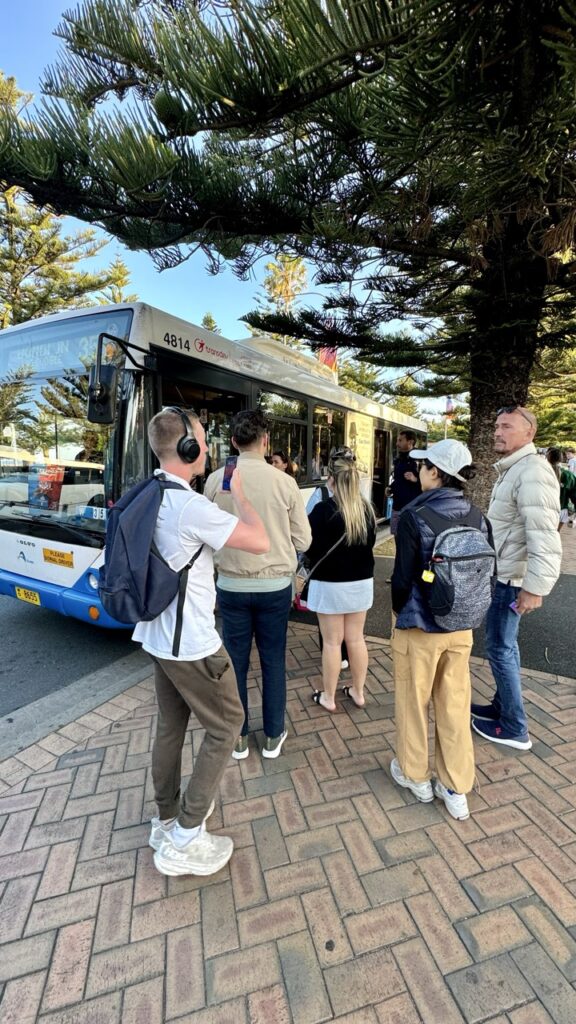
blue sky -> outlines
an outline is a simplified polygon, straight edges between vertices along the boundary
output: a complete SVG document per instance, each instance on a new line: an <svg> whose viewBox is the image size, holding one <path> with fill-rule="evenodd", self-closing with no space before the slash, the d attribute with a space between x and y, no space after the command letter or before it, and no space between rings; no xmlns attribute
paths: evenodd
<svg viewBox="0 0 576 1024"><path fill-rule="evenodd" d="M201 253L192 257L180 267L160 273L156 270L150 256L142 252L131 252L113 238L96 261L100 266L109 263L118 251L131 271L130 291L137 293L141 300L199 325L205 312L211 312L224 335L233 339L247 336L248 331L238 318L258 306L257 298L265 272L264 259L256 266L253 279L240 282L228 268L215 277L207 273L205 260ZM55 60L62 44L53 34L64 12L78 6L73 0L16 0L11 15L3 17L0 38L0 68L6 76L15 76L19 88L38 97L40 93L39 83L45 68ZM301 298L303 304L318 305L319 295L309 275L309 297L304 293ZM67 233L87 225L66 217L65 226ZM385 378L397 378L399 370L382 371ZM436 407L440 403L428 400L427 407ZM389 326L393 329L402 325L396 321ZM7 8L10 0L3 0Z"/></svg>
<svg viewBox="0 0 576 1024"><path fill-rule="evenodd" d="M257 306L256 297L264 271L262 262L256 270L258 279L241 282L227 269L215 277L208 274L203 255L197 255L178 268L159 274L148 254L128 251L113 239L97 261L99 265L107 265L118 251L131 270L131 291L136 292L142 300L198 324L205 312L211 311L225 336L233 338L243 337L248 333L246 328L237 318ZM0 68L6 76L14 76L21 90L40 95L39 82L45 67L54 61L61 43L53 34L64 12L77 6L73 0L16 0L9 16L6 9L0 36ZM66 231L87 226L70 218L66 220Z"/></svg>

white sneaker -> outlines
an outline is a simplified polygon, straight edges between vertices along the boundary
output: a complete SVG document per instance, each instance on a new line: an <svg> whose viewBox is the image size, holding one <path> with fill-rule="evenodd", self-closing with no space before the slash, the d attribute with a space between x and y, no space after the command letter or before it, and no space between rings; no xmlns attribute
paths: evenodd
<svg viewBox="0 0 576 1024"><path fill-rule="evenodd" d="M185 846L180 848L176 847L169 836L164 839L160 847L154 854L154 863L158 871L165 875L172 876L188 875L188 874L205 876L213 874L221 870L229 860L232 854L234 845L231 838L208 833L202 824L199 834Z"/></svg>
<svg viewBox="0 0 576 1024"><path fill-rule="evenodd" d="M284 730L280 736L276 738L265 737L264 744L262 750L262 756L265 758L277 758L280 754L283 744L287 737L287 730Z"/></svg>
<svg viewBox="0 0 576 1024"><path fill-rule="evenodd" d="M342 659L341 664L341 669L348 669L349 665L349 661L346 659Z"/></svg>
<svg viewBox="0 0 576 1024"><path fill-rule="evenodd" d="M164 839L169 838L171 832L177 822L177 818L175 818L168 824L163 824L161 820L157 817L151 818L151 831L149 839L149 845L153 850L158 850ZM204 825L215 809L215 802L213 799L202 823Z"/></svg>
<svg viewBox="0 0 576 1024"><path fill-rule="evenodd" d="M437 797L444 801L446 808L451 816L458 820L467 820L470 816L466 795L456 793L448 789L437 779L434 785L434 790Z"/></svg>
<svg viewBox="0 0 576 1024"><path fill-rule="evenodd" d="M248 735L239 737L235 746L232 752L232 757L237 760L246 759L249 755Z"/></svg>
<svg viewBox="0 0 576 1024"><path fill-rule="evenodd" d="M395 757L390 764L390 769L393 780L401 787L409 789L417 798L420 802L432 802L434 798L431 781L420 782L416 782L404 776L398 761Z"/></svg>

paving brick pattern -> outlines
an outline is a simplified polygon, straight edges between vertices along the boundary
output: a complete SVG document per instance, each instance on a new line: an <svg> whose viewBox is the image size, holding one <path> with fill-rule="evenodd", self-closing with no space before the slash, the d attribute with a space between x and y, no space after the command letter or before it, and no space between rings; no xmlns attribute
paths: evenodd
<svg viewBox="0 0 576 1024"><path fill-rule="evenodd" d="M3 1024L148 1024L310 1024L335 1020L343 1024L530 1024L576 1022L576 680L526 673L525 684L534 748L524 755L476 740L478 789L470 798L472 819L455 823L438 801L425 806L392 783L389 774L394 738L391 664L386 642L370 639L370 669L365 710L344 699L333 717L311 703L311 690L320 683L316 630L296 623L290 627L288 721L289 736L280 759L261 760L261 732L250 734L250 757L227 768L210 828L233 836L237 848L229 865L212 878L165 878L155 871L148 842L149 818L154 811L149 759L156 718L152 680L146 680L0 765L0 1019ZM483 662L472 664L476 697L489 697L491 676ZM189 767L202 735L194 721L184 762ZM257 714L259 695L255 664L251 676L251 699Z"/></svg>

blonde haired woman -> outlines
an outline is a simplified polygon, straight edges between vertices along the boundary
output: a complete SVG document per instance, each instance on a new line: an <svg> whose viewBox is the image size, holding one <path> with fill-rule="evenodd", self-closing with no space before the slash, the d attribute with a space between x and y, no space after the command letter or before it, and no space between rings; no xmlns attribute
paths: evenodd
<svg viewBox="0 0 576 1024"><path fill-rule="evenodd" d="M375 516L371 506L360 492L360 480L353 454L349 449L336 449L329 458L327 485L333 496L313 507L309 517L313 540L306 556L313 571L309 585L307 601L308 609L316 612L323 641L322 660L323 690L314 692L313 701L331 713L336 710L335 696L341 667L341 644L346 641L352 679L351 685L343 688L342 693L360 707L364 706L364 688L368 664L368 654L364 636L366 613L373 603L374 547L376 532Z"/></svg>

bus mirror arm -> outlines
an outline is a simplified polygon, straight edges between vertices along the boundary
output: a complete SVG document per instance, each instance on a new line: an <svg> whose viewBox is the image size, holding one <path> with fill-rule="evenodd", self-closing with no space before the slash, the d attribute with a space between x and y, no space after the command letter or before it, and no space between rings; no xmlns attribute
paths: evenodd
<svg viewBox="0 0 576 1024"><path fill-rule="evenodd" d="M128 356L135 362L132 353L133 348L144 354L144 365L134 364L141 370L145 372L154 372L156 368L156 357L136 345L127 346L124 340L103 331L98 337L96 356L96 363L90 367L88 393L87 416L88 421L99 424L112 424L115 418L118 383L118 369L113 363L102 363L103 344L105 340L114 342Z"/></svg>

